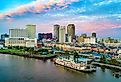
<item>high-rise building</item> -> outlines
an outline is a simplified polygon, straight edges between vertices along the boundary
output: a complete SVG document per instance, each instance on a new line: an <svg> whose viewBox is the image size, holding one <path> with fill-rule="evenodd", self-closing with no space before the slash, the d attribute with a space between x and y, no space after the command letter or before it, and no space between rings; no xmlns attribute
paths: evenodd
<svg viewBox="0 0 121 82"><path fill-rule="evenodd" d="M30 25L32 24L28 25L25 26L27 26L26 29L28 36L28 38L32 39L36 38L36 25Z"/></svg>
<svg viewBox="0 0 121 82"><path fill-rule="evenodd" d="M9 33L10 37L28 37L27 33L25 29L9 29Z"/></svg>
<svg viewBox="0 0 121 82"><path fill-rule="evenodd" d="M66 39L66 27L65 26L61 26L59 29L59 42L61 43L65 43Z"/></svg>
<svg viewBox="0 0 121 82"><path fill-rule="evenodd" d="M92 37L95 37L96 39L96 33L92 33Z"/></svg>
<svg viewBox="0 0 121 82"><path fill-rule="evenodd" d="M54 25L54 37L57 41L58 43L59 39L59 31L60 25L56 25L58 24Z"/></svg>
<svg viewBox="0 0 121 82"><path fill-rule="evenodd" d="M70 37L71 35L72 40L72 42L75 37L75 25L73 24L69 24L67 27L67 33Z"/></svg>

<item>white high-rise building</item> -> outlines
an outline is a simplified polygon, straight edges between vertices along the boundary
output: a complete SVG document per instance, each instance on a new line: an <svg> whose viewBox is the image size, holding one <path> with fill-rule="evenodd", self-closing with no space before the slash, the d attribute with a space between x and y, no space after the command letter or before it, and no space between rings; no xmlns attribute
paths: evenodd
<svg viewBox="0 0 121 82"><path fill-rule="evenodd" d="M36 25L30 25L32 24L28 25L25 26L27 26L26 29L28 36L28 38L32 39L36 38Z"/></svg>
<svg viewBox="0 0 121 82"><path fill-rule="evenodd" d="M61 26L59 29L59 42L61 43L65 43L66 37L66 27L65 26Z"/></svg>

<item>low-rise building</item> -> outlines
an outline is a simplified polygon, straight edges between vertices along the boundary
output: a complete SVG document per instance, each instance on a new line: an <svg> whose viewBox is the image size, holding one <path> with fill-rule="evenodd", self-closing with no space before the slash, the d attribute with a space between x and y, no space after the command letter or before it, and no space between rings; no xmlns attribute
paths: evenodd
<svg viewBox="0 0 121 82"><path fill-rule="evenodd" d="M52 33L38 33L38 40L48 39L52 39Z"/></svg>
<svg viewBox="0 0 121 82"><path fill-rule="evenodd" d="M84 39L84 43L91 44L96 44L96 38L94 37L87 37L85 38Z"/></svg>
<svg viewBox="0 0 121 82"><path fill-rule="evenodd" d="M37 43L37 40L36 39L32 39L26 38L17 37L15 38L6 38L5 42L5 46L17 46L30 47L35 47Z"/></svg>

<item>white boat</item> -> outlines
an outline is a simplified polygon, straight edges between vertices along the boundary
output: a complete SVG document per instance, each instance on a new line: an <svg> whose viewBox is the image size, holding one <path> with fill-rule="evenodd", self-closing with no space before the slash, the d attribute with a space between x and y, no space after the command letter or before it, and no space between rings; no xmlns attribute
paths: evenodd
<svg viewBox="0 0 121 82"><path fill-rule="evenodd" d="M59 57L54 60L55 63L60 65L74 69L79 71L90 72L95 72L96 70L96 68L92 65L88 63L89 61L90 63L91 59L84 59L80 60L82 59L78 60L78 62L74 61L73 56L72 56L69 58Z"/></svg>

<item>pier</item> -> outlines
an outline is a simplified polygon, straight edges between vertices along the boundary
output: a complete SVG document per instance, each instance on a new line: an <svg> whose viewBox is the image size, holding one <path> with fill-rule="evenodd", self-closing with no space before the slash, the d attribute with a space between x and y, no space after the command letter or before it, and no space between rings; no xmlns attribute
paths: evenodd
<svg viewBox="0 0 121 82"><path fill-rule="evenodd" d="M113 65L105 64L104 63L92 62L93 65L104 66L104 67L116 69L121 70L121 67Z"/></svg>

